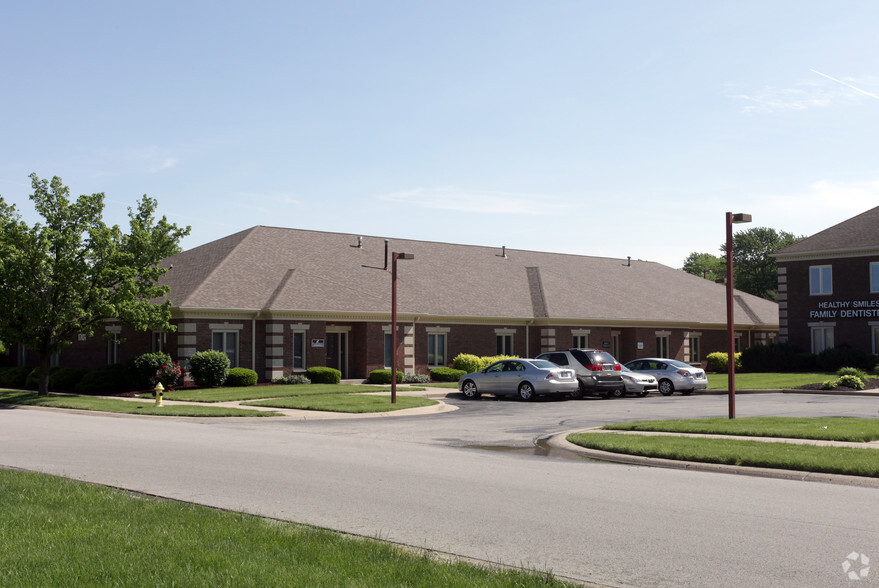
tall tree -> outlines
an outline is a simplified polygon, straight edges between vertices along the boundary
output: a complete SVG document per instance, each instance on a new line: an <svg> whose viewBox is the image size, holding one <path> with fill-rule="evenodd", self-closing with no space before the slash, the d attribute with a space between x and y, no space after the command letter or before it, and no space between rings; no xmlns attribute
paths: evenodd
<svg viewBox="0 0 879 588"><path fill-rule="evenodd" d="M0 338L7 342L17 342L40 355L39 395L48 395L49 371L51 356L71 344L78 334L92 335L108 319L117 319L139 330L170 330L170 301L154 302L168 295L169 288L157 282L168 270L158 265L162 259L180 251L179 240L190 233L190 227L180 228L163 217L157 222L154 217L157 201L144 195L135 210L129 209L129 233L123 233L117 225L110 227L103 223L104 193L82 195L74 202L70 201L69 190L57 176L50 181L31 175L33 194L29 197L45 222L27 226L14 207L0 198Z"/></svg>
<svg viewBox="0 0 879 588"><path fill-rule="evenodd" d="M692 252L685 260L682 269L686 272L714 281L725 278L725 259L721 257L707 253Z"/></svg>
<svg viewBox="0 0 879 588"><path fill-rule="evenodd" d="M733 258L734 284L737 289L771 300L777 300L777 263L771 254L804 238L784 231L778 232L772 228L757 227L733 234ZM721 245L721 251L726 255L726 243Z"/></svg>

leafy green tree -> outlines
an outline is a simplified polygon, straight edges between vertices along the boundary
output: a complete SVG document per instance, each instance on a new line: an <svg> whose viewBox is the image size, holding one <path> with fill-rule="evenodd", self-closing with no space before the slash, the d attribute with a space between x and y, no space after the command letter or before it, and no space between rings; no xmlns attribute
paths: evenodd
<svg viewBox="0 0 879 588"><path fill-rule="evenodd" d="M0 339L20 343L41 356L39 394L48 395L50 357L70 345L79 333L90 335L102 328L105 319L117 319L139 330L170 330L170 300L158 304L153 301L167 296L169 288L157 282L168 270L158 265L162 259L180 251L179 240L190 233L190 227L181 228L163 218L154 220L157 201L144 195L135 210L129 209L130 233L124 234L117 225L107 226L103 221L104 193L82 195L73 203L69 197L69 190L57 176L50 181L31 175L33 194L29 197L45 222L27 226L13 206L0 199Z"/></svg>
<svg viewBox="0 0 879 588"><path fill-rule="evenodd" d="M733 234L733 263L735 288L770 300L777 300L777 263L771 254L804 238L783 231L779 232L773 229L764 227L757 227ZM721 250L726 256L726 243L721 245Z"/></svg>
<svg viewBox="0 0 879 588"><path fill-rule="evenodd" d="M714 281L725 278L725 270L726 264L724 258L707 253L692 252L685 260L682 268L685 272L702 277L709 280Z"/></svg>

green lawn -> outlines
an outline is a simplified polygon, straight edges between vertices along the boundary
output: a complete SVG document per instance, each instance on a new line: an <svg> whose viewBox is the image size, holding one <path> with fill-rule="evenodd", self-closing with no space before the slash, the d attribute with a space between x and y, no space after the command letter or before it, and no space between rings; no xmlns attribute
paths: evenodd
<svg viewBox="0 0 879 588"><path fill-rule="evenodd" d="M464 563L439 561L425 554L415 554L377 540L356 538L320 529L172 501L148 498L117 490L34 473L0 470L0 542L3 552L3 564L0 568L0 585L9 588L51 587L134 586L364 587L387 586L428 587L571 587L544 573L492 569Z"/></svg>
<svg viewBox="0 0 879 588"><path fill-rule="evenodd" d="M704 439L670 436L654 436L602 433L579 433L567 436L569 441L581 446L610 452L666 459L804 471L872 477L879 477L879 449L826 447L728 439Z"/></svg>
<svg viewBox="0 0 879 588"><path fill-rule="evenodd" d="M273 399L243 403L249 406L258 406L307 410L352 413L366 413L394 411L403 409L435 405L436 401L427 398L397 395L397 403L391 404L390 395L375 396L369 395L335 394L337 395L320 395L293 397Z"/></svg>
<svg viewBox="0 0 879 588"><path fill-rule="evenodd" d="M313 384L303 385L271 385L223 388L187 389L175 390L169 393L164 394L164 399L207 403L302 396L315 395L331 395L391 391L390 386L376 386L341 384ZM424 391L424 388L409 387L408 390Z"/></svg>
<svg viewBox="0 0 879 588"><path fill-rule="evenodd" d="M646 431L772 437L864 442L879 440L879 419L869 418L829 417L802 418L776 417L732 418L706 418L696 419L643 421L608 425L602 428L612 430Z"/></svg>
<svg viewBox="0 0 879 588"><path fill-rule="evenodd" d="M767 390L795 388L802 385L820 383L836 376L832 373L737 373L735 375L735 386L737 390ZM728 390L728 374L724 373L708 373L708 390Z"/></svg>
<svg viewBox="0 0 879 588"><path fill-rule="evenodd" d="M139 401L83 396L61 395L38 396L36 392L14 391L0 390L0 403L98 411L116 413L165 416L204 417L253 417L278 416L278 413L236 408L202 406L196 405L167 405L158 408L152 399Z"/></svg>

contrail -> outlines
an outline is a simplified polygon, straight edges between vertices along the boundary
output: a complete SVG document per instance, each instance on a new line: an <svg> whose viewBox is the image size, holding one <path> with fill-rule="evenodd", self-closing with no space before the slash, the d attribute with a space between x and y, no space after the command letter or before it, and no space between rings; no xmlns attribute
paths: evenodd
<svg viewBox="0 0 879 588"><path fill-rule="evenodd" d="M879 95L863 90L841 80L835 78L823 73L813 69L809 70L819 75L838 83L850 88L858 92L863 94L874 98L879 99Z"/></svg>

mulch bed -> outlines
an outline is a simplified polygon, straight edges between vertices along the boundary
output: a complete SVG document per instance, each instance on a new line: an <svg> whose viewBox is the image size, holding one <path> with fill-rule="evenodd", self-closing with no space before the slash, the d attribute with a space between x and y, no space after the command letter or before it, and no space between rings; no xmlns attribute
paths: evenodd
<svg viewBox="0 0 879 588"><path fill-rule="evenodd" d="M814 383L801 386L793 389L810 390L822 390L826 392L841 391L858 391L854 389L844 386L839 386L831 390L823 390L822 383ZM879 389L879 378L872 378L867 381L864 389L867 390Z"/></svg>

